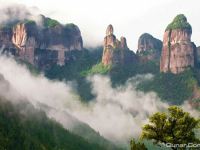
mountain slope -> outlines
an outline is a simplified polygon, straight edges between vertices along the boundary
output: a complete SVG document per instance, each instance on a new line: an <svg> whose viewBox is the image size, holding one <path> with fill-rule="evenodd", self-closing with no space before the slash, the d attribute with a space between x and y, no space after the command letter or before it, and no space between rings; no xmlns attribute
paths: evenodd
<svg viewBox="0 0 200 150"><path fill-rule="evenodd" d="M15 150L59 150L63 149L72 150L99 150L108 149L105 147L101 147L97 144L92 144L89 142L78 136L73 134L66 130L60 125L54 121L47 118L44 112L37 110L31 105L27 103L19 103L15 105L15 106L6 100L0 98L0 149Z"/></svg>

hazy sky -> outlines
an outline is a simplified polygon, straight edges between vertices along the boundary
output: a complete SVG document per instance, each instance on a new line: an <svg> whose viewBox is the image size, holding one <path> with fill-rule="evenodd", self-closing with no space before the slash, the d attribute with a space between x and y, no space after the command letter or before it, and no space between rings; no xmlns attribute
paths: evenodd
<svg viewBox="0 0 200 150"><path fill-rule="evenodd" d="M137 49L137 42L139 37L142 33L147 32L158 38L162 40L163 33L166 27L176 15L180 13L184 13L188 19L193 28L193 32L192 39L198 47L200 44L200 21L199 17L200 13L200 0L51 0L0 0L0 5L8 3L17 3L26 5L30 7L38 7L43 14L56 19L63 23L70 23L72 22L76 24L80 27L82 33L85 46L93 46L99 44L101 44L105 35L105 31L108 24L112 24L114 27L114 32L117 37L123 36L127 37L128 47L134 50Z"/></svg>

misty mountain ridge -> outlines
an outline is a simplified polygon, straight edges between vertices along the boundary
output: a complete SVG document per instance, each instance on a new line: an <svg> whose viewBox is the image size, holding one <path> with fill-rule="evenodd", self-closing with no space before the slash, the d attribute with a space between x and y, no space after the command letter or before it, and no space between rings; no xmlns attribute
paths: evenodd
<svg viewBox="0 0 200 150"><path fill-rule="evenodd" d="M29 149L33 145L33 149L72 149L97 150L103 149L107 150L128 149L131 138L138 138L141 132L141 128L147 121L149 116L158 111L166 111L167 107L171 105L178 105L196 117L200 117L200 91L199 48L191 41L192 27L183 14L178 14L166 28L162 42L148 33L142 34L138 40L138 48L135 52L129 49L128 44L125 37L117 38L114 34L114 27L110 24L107 28L102 46L94 48L83 48L84 42L79 27L72 23L64 25L55 20L43 15L36 15L32 12L25 9L22 13L17 9L8 8L0 11L6 16L0 24L0 45L1 49L0 62L0 116L3 116L2 120L3 124L1 130L10 130L9 134L3 133L0 137L3 148L11 149L17 145L16 149ZM147 141L146 146L150 149L160 149L156 147L150 148L151 141ZM11 126L6 127L7 121ZM20 141L14 141L15 137ZM14 17L17 13L18 18Z"/></svg>

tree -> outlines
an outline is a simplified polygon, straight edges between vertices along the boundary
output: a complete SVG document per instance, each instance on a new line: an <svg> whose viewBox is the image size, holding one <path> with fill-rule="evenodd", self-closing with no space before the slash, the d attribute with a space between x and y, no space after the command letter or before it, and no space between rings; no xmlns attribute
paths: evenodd
<svg viewBox="0 0 200 150"><path fill-rule="evenodd" d="M169 143L174 144L183 144L194 143L198 143L199 139L195 137L195 133L194 131L195 129L199 129L199 126L200 120L198 119L193 118L188 112L184 112L182 109L177 106L172 106L168 108L168 113L164 113L158 112L152 115L149 119L150 123L145 125L144 125L142 133L142 139L146 139L153 140L155 144L159 144L163 143L165 144ZM170 147L175 150L178 148L174 147Z"/></svg>
<svg viewBox="0 0 200 150"><path fill-rule="evenodd" d="M147 149L144 144L145 143L143 143L138 142L137 144L133 138L130 142L130 144L131 150L147 150Z"/></svg>

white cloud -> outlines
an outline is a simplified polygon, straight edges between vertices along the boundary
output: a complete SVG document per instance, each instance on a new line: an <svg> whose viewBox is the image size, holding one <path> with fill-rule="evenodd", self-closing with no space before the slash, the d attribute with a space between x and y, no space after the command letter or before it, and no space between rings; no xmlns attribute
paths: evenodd
<svg viewBox="0 0 200 150"><path fill-rule="evenodd" d="M147 120L149 115L166 107L167 107L167 104L161 102L155 93L143 93L135 90L135 81L142 78L147 79L152 78L152 75L138 76L128 81L126 85L115 88L112 87L109 77L103 76L94 76L87 78L92 84L93 88L92 92L96 95L96 98L87 104L80 103L78 95L77 96L70 84L66 84L63 82L51 81L42 76L34 76L27 70L25 66L22 66L16 63L13 59L2 56L0 56L0 72L11 86L10 90L5 90L5 86L0 87L0 94L12 99L18 100L22 97L23 100L27 100L36 107L40 104L44 104L50 108L54 108L50 112L41 107L43 110L47 111L50 117L52 117L61 123L67 128L73 128L73 124L77 119L89 125L103 136L115 142L124 142L133 137L138 137L141 131L141 127Z"/></svg>

